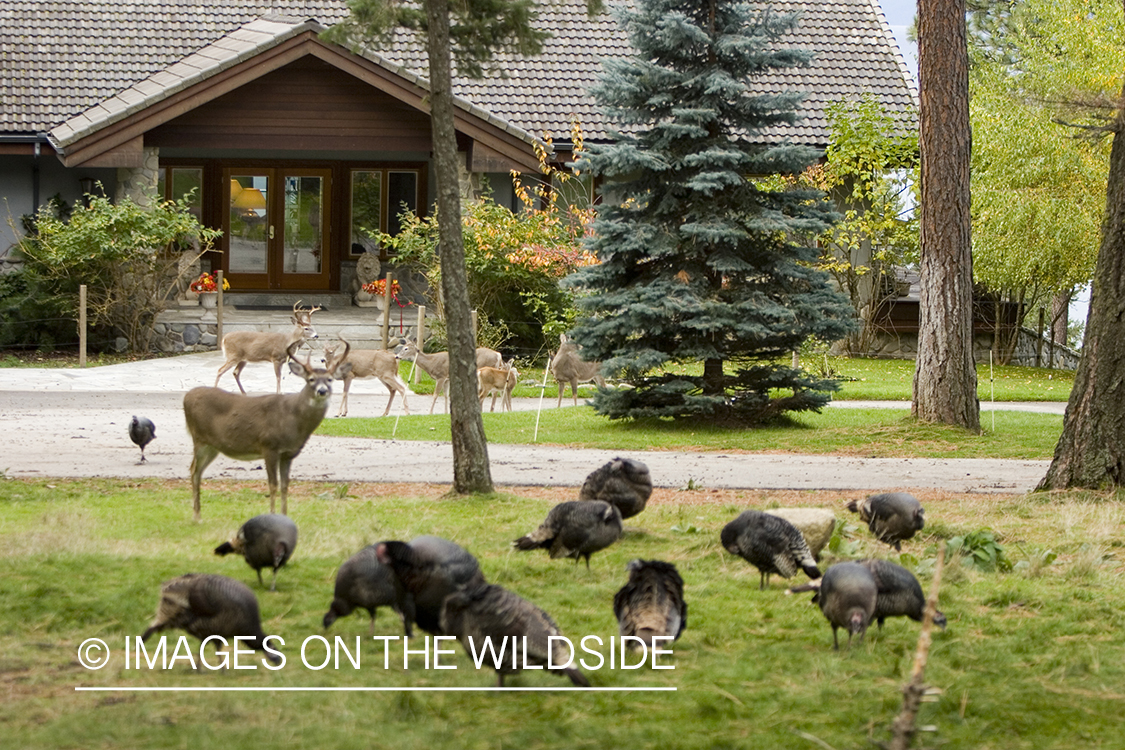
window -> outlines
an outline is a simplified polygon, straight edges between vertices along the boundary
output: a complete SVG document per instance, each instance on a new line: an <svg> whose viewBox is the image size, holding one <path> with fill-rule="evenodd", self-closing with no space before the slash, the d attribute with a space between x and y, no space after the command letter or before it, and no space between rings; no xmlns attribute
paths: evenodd
<svg viewBox="0 0 1125 750"><path fill-rule="evenodd" d="M173 167L160 169L158 177L158 195L162 196L167 200L178 200L191 193L188 203L189 210L198 220L202 221L203 191L203 169L199 167Z"/></svg>
<svg viewBox="0 0 1125 750"><path fill-rule="evenodd" d="M385 257L386 253L378 241L378 233L383 232L395 236L401 231L402 225L399 217L403 210L417 213L419 205L420 170L354 169L351 173L351 224L349 253L353 258L367 252L375 252Z"/></svg>

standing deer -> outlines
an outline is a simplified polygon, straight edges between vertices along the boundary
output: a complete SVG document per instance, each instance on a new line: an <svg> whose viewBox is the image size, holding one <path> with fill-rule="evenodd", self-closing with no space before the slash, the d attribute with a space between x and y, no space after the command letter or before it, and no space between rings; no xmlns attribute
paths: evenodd
<svg viewBox="0 0 1125 750"><path fill-rule="evenodd" d="M493 397L490 412L494 412L497 396L501 396L502 410L512 411L511 393L518 382L519 373L514 366L515 359L512 359L501 368L497 368L489 366L480 368L477 373L479 385L478 395L482 406L485 399L490 392Z"/></svg>
<svg viewBox="0 0 1125 750"><path fill-rule="evenodd" d="M291 320L295 327L286 333L276 332L238 331L230 333L223 337L222 347L226 360L218 371L215 382L216 388L223 373L234 367L233 375L241 392L246 393L240 381L239 375L248 362L273 362L277 383L277 393L281 394L281 365L289 358L288 351L293 343L302 344L307 340L317 338L317 334L311 323L311 315L322 308L300 309L300 301L294 304Z"/></svg>
<svg viewBox="0 0 1125 750"><path fill-rule="evenodd" d="M347 416L347 403L350 386L354 379L376 377L391 391L383 416L388 414L396 393L400 393L404 411L409 415L406 395L409 389L399 375L399 361L392 350L351 350L344 361L351 365L351 370L342 378L344 383L341 403L336 417ZM338 345L325 345L324 362L331 362ZM349 345L341 335L340 340Z"/></svg>
<svg viewBox="0 0 1125 750"><path fill-rule="evenodd" d="M333 377L346 377L351 367L346 362L349 348L346 342L343 354L324 368L314 368L308 358L302 363L291 356L299 343L294 341L286 352L291 372L305 379L304 389L294 394L251 396L236 394L214 387L196 387L184 396L184 410L188 430L193 440L194 452L191 468L194 520L200 521L200 485L203 471L221 453L237 460L264 459L270 491L270 511L274 513L276 496L280 478L281 512L287 514L287 495L291 462L300 453L312 432L319 426L327 411Z"/></svg>
<svg viewBox="0 0 1125 750"><path fill-rule="evenodd" d="M574 405L577 406L577 387L579 383L593 381L600 387L605 387L605 381L600 372L601 362L588 362L582 359L575 344L567 338L565 334L560 334L560 348L548 368L557 381L559 386L559 393L557 407L561 407L565 384L570 383Z"/></svg>
<svg viewBox="0 0 1125 750"><path fill-rule="evenodd" d="M431 405L430 413L432 414L438 397L444 394L446 410L448 413L448 384L450 365L448 352L440 352L432 354L421 352L413 342L407 342L396 353L397 358L405 360L412 360L435 381L434 396ZM500 353L484 347L477 347L476 352L477 369L488 366L499 368L503 367L503 359Z"/></svg>

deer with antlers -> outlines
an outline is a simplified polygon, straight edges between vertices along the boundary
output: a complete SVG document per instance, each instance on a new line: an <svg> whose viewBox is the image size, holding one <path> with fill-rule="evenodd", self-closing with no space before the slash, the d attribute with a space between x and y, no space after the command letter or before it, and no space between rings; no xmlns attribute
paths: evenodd
<svg viewBox="0 0 1125 750"><path fill-rule="evenodd" d="M291 320L294 327L287 332L236 331L223 336L222 347L226 360L218 371L215 382L216 388L222 375L233 367L234 378L241 392L246 393L238 377L248 362L271 362L274 367L277 383L277 394L281 393L282 366L289 358L289 349L295 342L298 346L307 340L317 338L317 334L311 323L311 315L322 308L318 306L302 309L299 301L294 304Z"/></svg>
<svg viewBox="0 0 1125 750"><path fill-rule="evenodd" d="M299 342L293 341L285 352L291 372L306 381L299 393L255 396L233 393L214 387L197 387L186 393L183 403L186 421L194 446L191 468L194 520L200 521L200 488L202 473L220 453L238 460L264 459L270 491L270 510L274 513L276 496L280 484L281 514L287 514L287 495L291 462L300 452L327 412L333 378L346 377L351 367L345 362L350 347L345 343L344 352L321 368L314 367L307 356L303 363L292 356Z"/></svg>
<svg viewBox="0 0 1125 750"><path fill-rule="evenodd" d="M343 387L342 398L337 417L346 416L349 389L353 379L376 377L388 388L390 395L383 417L388 414L396 394L400 394L405 414L410 415L406 397L409 390L406 384L399 375L399 360L391 350L367 349L369 350L352 350L344 359L351 367L349 372L343 376ZM331 344L325 346L325 362L331 361L339 345ZM348 347L349 342L341 336L340 340Z"/></svg>

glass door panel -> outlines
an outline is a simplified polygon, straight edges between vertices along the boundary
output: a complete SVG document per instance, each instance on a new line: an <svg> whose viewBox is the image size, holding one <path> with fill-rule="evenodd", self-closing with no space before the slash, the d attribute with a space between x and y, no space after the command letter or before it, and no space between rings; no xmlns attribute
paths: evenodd
<svg viewBox="0 0 1125 750"><path fill-rule="evenodd" d="M231 173L226 258L228 273L265 275L269 273L268 262L271 230L270 203L270 179L268 174L245 174Z"/></svg>
<svg viewBox="0 0 1125 750"><path fill-rule="evenodd" d="M323 179L318 176L286 176L285 180L284 231L284 272L292 274L321 274L323 241L322 231Z"/></svg>

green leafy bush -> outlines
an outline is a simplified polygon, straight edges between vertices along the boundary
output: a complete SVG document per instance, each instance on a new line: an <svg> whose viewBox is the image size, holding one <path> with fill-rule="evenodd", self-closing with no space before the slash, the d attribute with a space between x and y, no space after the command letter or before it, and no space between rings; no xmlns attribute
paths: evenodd
<svg viewBox="0 0 1125 750"><path fill-rule="evenodd" d="M31 231L19 244L16 254L24 260L26 291L33 292L38 303L64 318L77 319L79 286L87 285L87 312L90 326L109 335L126 337L130 351L140 353L148 350L154 322L189 264L181 263L185 252L196 254L208 250L218 231L204 228L188 208L189 195L178 201L156 202L148 209L126 197L114 203L104 196L89 196L89 206L73 211L69 217L57 203L43 207L27 226Z"/></svg>

